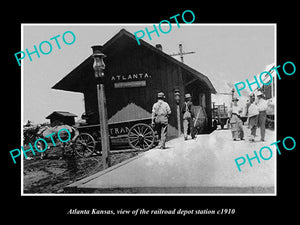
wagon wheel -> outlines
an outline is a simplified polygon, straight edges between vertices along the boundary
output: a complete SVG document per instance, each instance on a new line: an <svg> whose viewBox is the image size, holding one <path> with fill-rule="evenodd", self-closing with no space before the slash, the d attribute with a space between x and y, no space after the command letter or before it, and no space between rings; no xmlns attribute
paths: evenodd
<svg viewBox="0 0 300 225"><path fill-rule="evenodd" d="M153 145L155 140L155 135L153 129L149 125L141 123L137 124L135 124L135 125L131 127L128 133L128 140L129 144L133 149L140 150L146 150L150 149Z"/></svg>
<svg viewBox="0 0 300 225"><path fill-rule="evenodd" d="M102 153L101 138L100 131L98 130L99 131L94 131L92 134L93 138L94 136L95 142L95 151L93 151L97 154L95 155L101 155Z"/></svg>
<svg viewBox="0 0 300 225"><path fill-rule="evenodd" d="M77 155L78 155L81 157L89 157L94 152L96 143L95 142L94 138L89 134L87 133L80 133L76 138L74 142L74 149Z"/></svg>

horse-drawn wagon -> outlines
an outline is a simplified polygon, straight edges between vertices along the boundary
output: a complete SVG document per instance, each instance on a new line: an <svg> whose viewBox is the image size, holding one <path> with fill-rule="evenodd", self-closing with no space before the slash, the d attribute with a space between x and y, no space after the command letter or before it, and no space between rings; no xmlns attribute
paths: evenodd
<svg viewBox="0 0 300 225"><path fill-rule="evenodd" d="M39 141L35 144L38 149L43 150L48 147L58 145L57 137L50 134L56 132L61 129L69 130L71 137L69 142L62 143L63 155L67 151L71 151L81 157L88 157L95 153L97 154L101 154L101 147L100 124L86 125L76 125L72 127L68 125L59 125L54 127L50 127L46 126L39 129L37 133L36 139L43 137L48 143L46 147L44 141ZM109 133L109 138L112 145L116 143L125 145L130 146L133 150L144 151L148 150L153 147L156 142L156 134L151 125L151 118L144 118L146 119L135 120L131 120L115 123L108 123ZM43 158L47 153L43 152L41 156ZM65 135L61 133L60 136Z"/></svg>
<svg viewBox="0 0 300 225"><path fill-rule="evenodd" d="M154 131L150 124L151 124L151 118L148 118L140 120L132 120L115 123L109 123L108 125L110 142L112 145L116 143L126 144L130 146L134 150L144 151L148 150L153 147L156 139L156 136ZM79 135L75 138L74 143L75 151L80 153L80 156L87 157L94 153L98 154L101 153L101 143L100 128L100 124L93 125L80 125L75 128L79 131Z"/></svg>

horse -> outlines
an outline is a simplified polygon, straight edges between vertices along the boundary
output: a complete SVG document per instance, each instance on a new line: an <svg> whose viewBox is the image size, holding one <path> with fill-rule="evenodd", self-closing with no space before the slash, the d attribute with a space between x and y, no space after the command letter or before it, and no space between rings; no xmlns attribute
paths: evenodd
<svg viewBox="0 0 300 225"><path fill-rule="evenodd" d="M48 143L53 143L52 142L51 138L56 145L58 137L57 135L49 135L53 133L57 134L61 129L65 129L68 130L71 135L71 139L70 142L73 142L78 135L79 135L79 131L75 128L69 125L65 124L59 124L61 125L51 126L46 126L40 127L40 128L37 133L37 137L39 138L43 138ZM45 144L43 141L39 141L36 145L38 149L43 150L45 149ZM68 135L66 131L61 131L60 134L60 138L64 140L68 139ZM65 154L65 147L70 143L62 142L60 146L62 149L62 156L66 155ZM47 156L47 152L46 151L51 148L49 144L47 149L41 153L41 157L39 158L43 159Z"/></svg>

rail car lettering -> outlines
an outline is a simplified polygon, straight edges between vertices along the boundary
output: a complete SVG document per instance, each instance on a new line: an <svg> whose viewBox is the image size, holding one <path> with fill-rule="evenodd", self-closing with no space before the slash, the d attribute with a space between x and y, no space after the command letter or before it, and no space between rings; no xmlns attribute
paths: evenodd
<svg viewBox="0 0 300 225"><path fill-rule="evenodd" d="M117 127L111 128L109 129L109 133L111 136L115 136L119 135L128 134L129 130L129 127L125 126L126 127Z"/></svg>

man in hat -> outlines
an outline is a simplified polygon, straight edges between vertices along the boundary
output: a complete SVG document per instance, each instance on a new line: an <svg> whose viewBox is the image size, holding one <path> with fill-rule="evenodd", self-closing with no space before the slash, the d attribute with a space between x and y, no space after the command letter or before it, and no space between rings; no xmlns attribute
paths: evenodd
<svg viewBox="0 0 300 225"><path fill-rule="evenodd" d="M155 103L154 104L152 108L152 120L151 125L156 128L157 132L158 132L159 142L159 146L161 149L165 149L166 136L167 134L168 118L171 113L170 107L169 107L168 103L163 100L165 100L165 96L163 92L159 92L157 96L157 102Z"/></svg>
<svg viewBox="0 0 300 225"><path fill-rule="evenodd" d="M256 104L255 103L255 96L253 92L249 97L250 98L248 103L247 104L247 110L246 114L248 117L248 128L250 128L251 135L250 136L249 140L250 142L254 142L256 134L256 132L258 121L258 116L259 112Z"/></svg>
<svg viewBox="0 0 300 225"><path fill-rule="evenodd" d="M241 119L241 115L243 111L243 108L239 106L238 101L240 100L236 97L235 96L232 100L233 103L230 108L229 111L231 114L230 124L231 124L232 137L234 141L239 140L237 139L243 140L244 136L244 133L242 125L243 123Z"/></svg>
<svg viewBox="0 0 300 225"><path fill-rule="evenodd" d="M185 94L185 101L182 106L183 120L184 137L184 141L188 139L188 129L189 129L192 139L195 139L195 132L193 119L194 119L193 105L191 100L192 96L189 93Z"/></svg>
<svg viewBox="0 0 300 225"><path fill-rule="evenodd" d="M256 93L257 97L257 102L256 104L259 112L258 117L258 127L260 127L260 128L261 141L264 141L265 137L265 131L266 115L266 111L268 107L268 103L267 102L263 97L263 93L260 91L259 91Z"/></svg>

